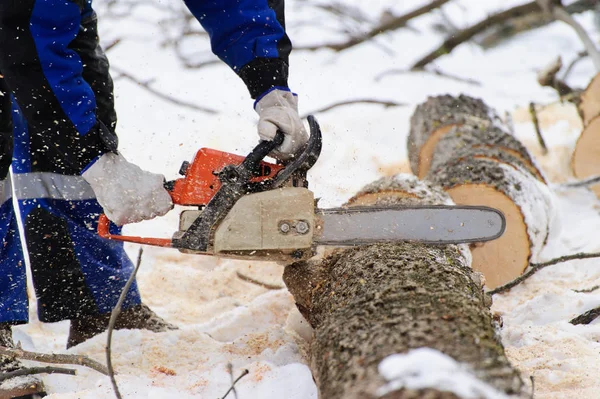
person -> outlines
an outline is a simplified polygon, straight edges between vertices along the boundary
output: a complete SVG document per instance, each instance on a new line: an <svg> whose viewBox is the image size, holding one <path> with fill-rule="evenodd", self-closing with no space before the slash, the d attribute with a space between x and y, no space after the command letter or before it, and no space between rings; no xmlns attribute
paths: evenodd
<svg viewBox="0 0 600 399"><path fill-rule="evenodd" d="M0 0L0 203L0 236L0 345L13 348L11 326L28 322L28 301L26 289L25 252L28 256L40 322L71 320L67 348L79 344L105 330L112 310L133 268L121 243L102 239L96 233L98 216L104 212L112 222L110 230L118 235L123 225L162 216L172 208L171 198L163 186L164 176L148 172L129 162L118 150L113 90L108 61L99 43L97 21L91 0ZM292 45L285 31L284 0L184 0L187 7L209 34L213 52L235 72L247 86L259 119L257 129L261 140L272 140L279 128L286 138L272 155L281 159L288 158L306 143L308 136L298 114L297 97L288 86L288 60ZM146 329L157 332L177 328L151 311L141 300L135 283L128 292L116 328ZM0 385L0 398L31 397L44 391L43 383L36 377L15 377ZM24 367L18 360L0 356L0 371L7 372ZM23 243L20 238L17 217L23 221ZM12 192L18 205L13 209Z"/></svg>

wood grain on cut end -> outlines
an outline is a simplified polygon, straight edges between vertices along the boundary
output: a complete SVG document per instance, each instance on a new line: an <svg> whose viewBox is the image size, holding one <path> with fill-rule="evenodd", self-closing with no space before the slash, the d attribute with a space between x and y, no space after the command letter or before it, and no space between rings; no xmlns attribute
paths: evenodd
<svg viewBox="0 0 600 399"><path fill-rule="evenodd" d="M447 190L449 194L456 203L462 205L484 205L500 210L506 218L506 230L500 238L488 242L471 245L472 263L472 268L484 274L486 281L486 286L491 289L510 281L522 274L528 265L531 254L531 244L524 218L518 206L507 196L493 187L481 184L463 184Z"/></svg>
<svg viewBox="0 0 600 399"><path fill-rule="evenodd" d="M596 175L600 175L600 115L591 121L584 129L577 142L572 156L571 163L572 169L575 176L580 179ZM600 199L600 184L590 187Z"/></svg>
<svg viewBox="0 0 600 399"><path fill-rule="evenodd" d="M436 146L439 142L452 128L460 126L452 124L453 125L448 125L436 130L431 134L429 138L422 146L419 152L418 159L418 166L416 174L417 174L419 178L424 178L427 174L430 168L434 154Z"/></svg>
<svg viewBox="0 0 600 399"><path fill-rule="evenodd" d="M580 114L583 120L584 126L586 126L595 118L600 114L600 73L593 78L588 86L582 94L580 98L579 109Z"/></svg>

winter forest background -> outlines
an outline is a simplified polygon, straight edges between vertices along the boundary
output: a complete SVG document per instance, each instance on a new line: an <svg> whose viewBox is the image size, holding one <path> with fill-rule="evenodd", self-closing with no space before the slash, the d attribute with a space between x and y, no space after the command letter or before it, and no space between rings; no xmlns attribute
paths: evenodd
<svg viewBox="0 0 600 399"><path fill-rule="evenodd" d="M600 201L585 187L566 187L563 183L575 180L568 162L583 126L575 106L553 88L539 84L538 74L561 57L563 66L555 76L575 90L584 89L598 71L572 27L537 12L527 13L529 19L510 18L501 22L493 19L474 35L424 65L420 61L450 38L459 38L488 17L527 3L521 0L368 1L287 0L286 5L287 31L294 45L290 61L290 86L299 96L301 115L315 114L323 129L324 144L322 156L309 175L310 186L322 207L338 206L366 184L380 177L409 172L406 143L411 113L429 96L462 93L480 98L499 112L538 161L558 196L558 224L542 253L541 261L572 253L600 251ZM179 326L180 330L158 334L142 331L114 331L113 360L123 398L221 398L244 368L250 373L238 382L234 394L240 399L271 398L318 398L306 355L311 333L281 279L283 268L274 263L237 261L182 254L175 250L145 248L138 278L143 299L159 314ZM242 81L211 53L207 35L179 0L95 0L102 42L108 54L114 79L121 151L131 161L174 180L182 160L189 160L200 147L209 147L240 154L247 153L257 142L253 104ZM502 340L509 358L530 385L533 376L536 398L600 398L600 322L573 326L568 320L600 305L600 267L597 259L567 261L544 269L509 292L495 295L492 311L503 318ZM32 323L14 329L24 348L41 352L84 354L104 363L105 333L69 351L64 351L68 323L40 324L32 308ZM109 378L81 366L77 376L48 375L45 380L51 399L114 397ZM562 1L597 46L600 36L600 7L596 1ZM168 237L178 227L177 211L162 218L126 227L127 234ZM544 153L536 135L529 104L533 105L548 152ZM127 244L128 252L136 258L139 246ZM428 5L421 15L407 18L407 14Z"/></svg>

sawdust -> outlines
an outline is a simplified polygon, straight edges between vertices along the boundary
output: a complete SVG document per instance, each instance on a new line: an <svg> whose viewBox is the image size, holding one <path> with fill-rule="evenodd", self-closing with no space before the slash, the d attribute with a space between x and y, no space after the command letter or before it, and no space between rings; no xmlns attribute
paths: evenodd
<svg viewBox="0 0 600 399"><path fill-rule="evenodd" d="M546 105L539 105L536 107L539 124L541 129L548 129L560 122L561 123L567 123L568 129L575 129L581 131L583 128L583 124L576 108L572 103L564 102L565 103L556 102ZM512 113L512 117L515 124L520 123L533 123L532 121L531 114L527 105L516 108Z"/></svg>
<svg viewBox="0 0 600 399"><path fill-rule="evenodd" d="M222 350L230 354L244 356L257 356L264 352L266 349L270 349L274 352L283 345L286 343L283 340L278 338L272 338L270 332L265 332L253 334L249 334L233 343L224 345Z"/></svg>

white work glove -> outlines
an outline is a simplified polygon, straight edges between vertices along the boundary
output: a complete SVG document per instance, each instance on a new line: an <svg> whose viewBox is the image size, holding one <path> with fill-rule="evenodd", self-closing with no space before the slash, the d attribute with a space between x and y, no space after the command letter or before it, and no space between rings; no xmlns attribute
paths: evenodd
<svg viewBox="0 0 600 399"><path fill-rule="evenodd" d="M288 160L300 149L308 142L308 135L298 113L298 101L297 96L288 91L275 89L267 94L258 101L255 106L255 111L259 114L258 133L262 140L272 141L275 137L277 130L281 130L284 134L284 141L271 155L280 160Z"/></svg>
<svg viewBox="0 0 600 399"><path fill-rule="evenodd" d="M164 176L146 171L128 161L120 154L110 152L104 154L81 175L91 186L98 202L102 207L104 212L111 221L118 225L138 222L166 214L173 207L171 196L163 186Z"/></svg>

